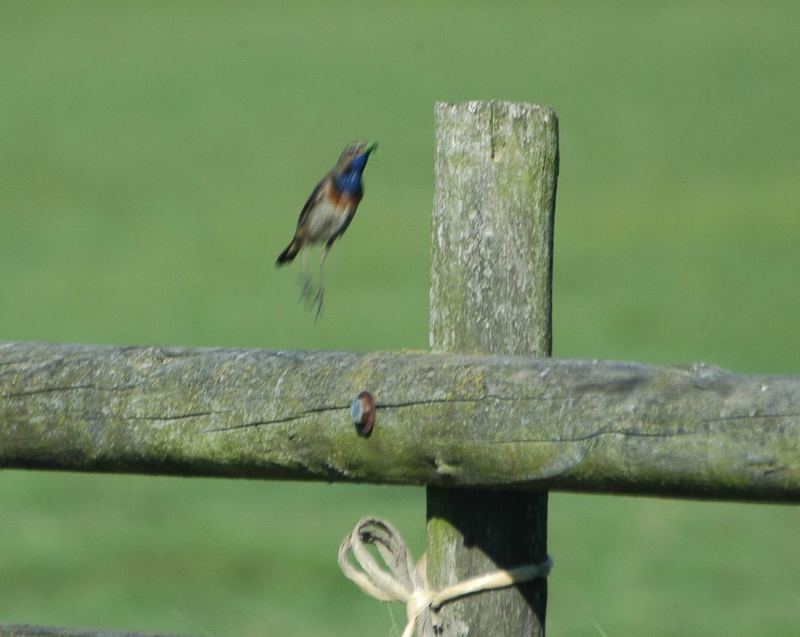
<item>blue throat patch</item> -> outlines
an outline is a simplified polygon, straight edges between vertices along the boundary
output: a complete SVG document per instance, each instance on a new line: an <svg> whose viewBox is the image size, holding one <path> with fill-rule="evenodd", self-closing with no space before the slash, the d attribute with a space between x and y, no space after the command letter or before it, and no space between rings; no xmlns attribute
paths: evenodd
<svg viewBox="0 0 800 637"><path fill-rule="evenodd" d="M347 170L335 176L333 181L337 190L347 195L360 195L362 191L361 176L367 161L361 162L354 161Z"/></svg>

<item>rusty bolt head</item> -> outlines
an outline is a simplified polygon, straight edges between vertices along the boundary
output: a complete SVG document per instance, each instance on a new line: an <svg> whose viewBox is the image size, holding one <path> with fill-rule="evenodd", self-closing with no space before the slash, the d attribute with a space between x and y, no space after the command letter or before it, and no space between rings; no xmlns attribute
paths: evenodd
<svg viewBox="0 0 800 637"><path fill-rule="evenodd" d="M351 409L352 420L358 434L364 437L368 437L373 429L375 417L375 402L373 397L368 391L361 391L353 402Z"/></svg>

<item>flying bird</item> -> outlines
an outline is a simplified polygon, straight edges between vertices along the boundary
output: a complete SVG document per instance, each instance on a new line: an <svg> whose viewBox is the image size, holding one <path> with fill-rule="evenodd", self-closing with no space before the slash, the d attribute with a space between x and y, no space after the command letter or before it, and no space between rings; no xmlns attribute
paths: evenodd
<svg viewBox="0 0 800 637"><path fill-rule="evenodd" d="M341 154L335 166L313 189L300 214L293 239L277 258L276 265L280 266L290 262L302 251L303 283L301 298L311 299L312 287L312 279L308 272L305 248L310 245L325 242L319 265L319 288L312 302L316 307L316 319L321 314L324 295L323 266L331 248L347 229L353 218L363 195L362 175L370 155L377 147L377 143L356 142L346 147Z"/></svg>

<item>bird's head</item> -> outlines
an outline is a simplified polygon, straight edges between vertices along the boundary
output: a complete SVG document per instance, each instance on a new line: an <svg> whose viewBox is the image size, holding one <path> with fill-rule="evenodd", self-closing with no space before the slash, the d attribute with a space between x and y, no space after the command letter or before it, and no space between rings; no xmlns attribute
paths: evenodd
<svg viewBox="0 0 800 637"><path fill-rule="evenodd" d="M356 142L346 147L340 156L336 166L336 172L350 172L352 171L360 173L364 170L369 156L377 147L377 142Z"/></svg>

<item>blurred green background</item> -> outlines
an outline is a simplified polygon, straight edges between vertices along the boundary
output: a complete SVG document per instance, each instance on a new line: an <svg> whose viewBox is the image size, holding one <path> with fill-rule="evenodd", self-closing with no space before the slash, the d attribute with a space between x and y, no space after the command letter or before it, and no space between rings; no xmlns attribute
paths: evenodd
<svg viewBox="0 0 800 637"><path fill-rule="evenodd" d="M742 372L800 372L800 81L800 26L796 2L557 3L391 2L216 3L194 2L0 2L0 340L352 350L426 348L432 163L432 111L435 100L506 99L552 104L561 116L561 160L555 256L555 355L631 359L663 364L708 361ZM26 473L0 471L0 620L216 636L397 635L405 612L367 599L340 575L336 565L337 544L361 515L378 512L398 525L418 555L425 549L423 489ZM800 512L798 508L552 494L550 547L555 559L548 623L554 635L796 635L800 626ZM366 172L367 193L356 221L327 262L326 312L318 324L298 303L297 268L276 270L272 263L289 238L305 197L347 141L375 137L382 145Z"/></svg>

